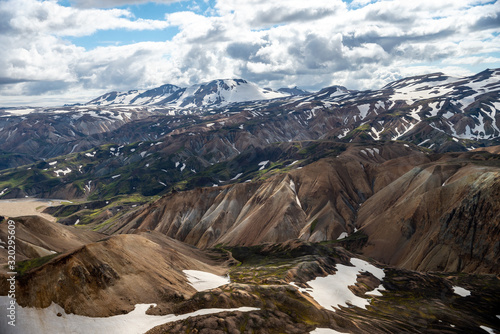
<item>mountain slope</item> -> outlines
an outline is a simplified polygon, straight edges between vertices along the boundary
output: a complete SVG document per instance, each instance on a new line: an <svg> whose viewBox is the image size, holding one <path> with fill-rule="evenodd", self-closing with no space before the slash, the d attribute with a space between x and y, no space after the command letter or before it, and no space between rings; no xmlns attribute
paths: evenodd
<svg viewBox="0 0 500 334"><path fill-rule="evenodd" d="M45 308L54 302L63 307L67 312L90 316L108 316L132 311L135 304L142 303L160 303L166 304L192 296L196 291L189 283L182 269L193 269L222 274L225 270L223 266L208 258L206 254L161 235L145 234L141 235L126 235L114 236L100 242L87 244L75 250L58 256L40 267L35 267L18 276L18 287L17 302L22 306Z"/></svg>
<svg viewBox="0 0 500 334"><path fill-rule="evenodd" d="M375 147L354 145L336 158L325 158L304 167L260 181L213 188L203 188L168 195L153 203L128 214L103 229L108 233L130 233L136 230L155 230L182 241L204 248L218 244L231 245L255 245L267 242L281 242L295 238L313 241L336 240L357 232L367 236L364 252L378 260L412 269L427 270L456 270L472 272L489 272L498 266L491 240L500 234L495 208L498 197L496 190L486 191L486 189L498 189L499 157L488 153L470 153L459 156L450 154L429 156L400 143ZM448 264L430 256L425 262L421 257L432 251L463 259ZM481 214L467 216L470 221L463 223L465 211L482 204Z"/></svg>
<svg viewBox="0 0 500 334"><path fill-rule="evenodd" d="M196 107L219 106L237 102L260 100L265 100L284 97L292 95L304 95L308 93L297 88L283 91L274 91L270 89L263 89L254 84L242 79L218 79L184 88L179 87L174 85L166 84L156 88L145 91L134 90L122 93L118 92L110 92L88 102L84 105L91 106L134 105L166 105L181 108L191 108Z"/></svg>
<svg viewBox="0 0 500 334"><path fill-rule="evenodd" d="M105 235L91 231L78 229L65 226L45 219L37 216L27 216L25 217L17 217L13 218L16 224L16 259L19 261L46 256L71 250L82 246L88 243L102 239ZM0 236L1 244L5 246L8 239L8 229L7 220L3 220L0 224ZM8 255L7 249L2 247L0 250L0 263L7 263Z"/></svg>
<svg viewBox="0 0 500 334"><path fill-rule="evenodd" d="M498 205L500 201L500 168L469 165L464 166L453 161L441 161L437 164L415 168L373 196L360 208L357 224L361 231L369 236L367 244L363 249L364 253L387 263L401 267L423 271L434 270L453 272L461 271L472 272L495 272L499 265L500 252L494 244L500 233L500 211Z"/></svg>
<svg viewBox="0 0 500 334"><path fill-rule="evenodd" d="M140 90L131 90L127 92L118 92L114 91L109 93L107 93L92 100L85 104L88 105L104 106L111 105L126 105L133 104L132 101L136 99L146 91Z"/></svg>
<svg viewBox="0 0 500 334"><path fill-rule="evenodd" d="M173 85L169 84L165 84L157 88L151 89L144 92L138 95L131 100L129 104L144 105L156 104L170 96L181 89L180 87Z"/></svg>

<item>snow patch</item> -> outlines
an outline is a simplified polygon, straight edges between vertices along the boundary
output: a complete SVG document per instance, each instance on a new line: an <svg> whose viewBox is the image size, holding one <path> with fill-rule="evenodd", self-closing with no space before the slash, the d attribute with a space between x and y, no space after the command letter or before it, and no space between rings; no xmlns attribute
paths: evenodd
<svg viewBox="0 0 500 334"><path fill-rule="evenodd" d="M240 177L242 177L240 176L244 173L238 173L236 176L229 180L236 180Z"/></svg>
<svg viewBox="0 0 500 334"><path fill-rule="evenodd" d="M358 108L360 112L360 119L362 120L367 116L370 106L370 104L362 104L364 105L359 105Z"/></svg>
<svg viewBox="0 0 500 334"><path fill-rule="evenodd" d="M350 262L354 265L354 267L336 264L337 271L334 275L330 275L325 277L317 277L313 280L306 283L312 288L308 289L299 288L299 291L306 292L317 301L320 305L326 309L333 311L340 305L347 307L350 304L364 309L369 304L369 300L354 295L348 287L356 283L358 273L366 271L371 273L381 281L385 275L384 271L363 260L355 258L351 258ZM291 285L296 286L292 282Z"/></svg>
<svg viewBox="0 0 500 334"><path fill-rule="evenodd" d="M346 232L342 232L338 238L336 239L338 240L343 239L347 237L348 237L348 233Z"/></svg>
<svg viewBox="0 0 500 334"><path fill-rule="evenodd" d="M91 190L91 184L92 180L89 180L87 184L86 186L85 184L85 188L89 193Z"/></svg>
<svg viewBox="0 0 500 334"><path fill-rule="evenodd" d="M429 141L431 140L429 139L427 139L423 141L416 146L420 146L428 142Z"/></svg>
<svg viewBox="0 0 500 334"><path fill-rule="evenodd" d="M66 168L65 170L60 169L53 172L55 173L57 177L60 177L59 173L60 174L61 172L64 176L65 175L71 172L72 170L70 168Z"/></svg>
<svg viewBox="0 0 500 334"><path fill-rule="evenodd" d="M262 167L259 168L259 170L263 170L265 167L269 162L269 160L265 161L262 161L257 164Z"/></svg>
<svg viewBox="0 0 500 334"><path fill-rule="evenodd" d="M337 136L340 140L341 139L345 137L350 131L350 129L343 129L343 133Z"/></svg>
<svg viewBox="0 0 500 334"><path fill-rule="evenodd" d="M454 293L461 296L462 297L466 297L470 295L471 293L470 291L460 287L456 286L454 286L453 289Z"/></svg>
<svg viewBox="0 0 500 334"><path fill-rule="evenodd" d="M341 332L328 328L316 328L316 329L310 332L310 334L342 334L345 332Z"/></svg>
<svg viewBox="0 0 500 334"><path fill-rule="evenodd" d="M494 329L493 331L493 329L483 325L481 326L480 327L480 328L487 332L491 334L495 334L496 333Z"/></svg>
<svg viewBox="0 0 500 334"><path fill-rule="evenodd" d="M229 276L220 276L210 273L202 271L194 270L183 270L183 272L186 276L190 284L198 291L202 291L215 288L230 283Z"/></svg>

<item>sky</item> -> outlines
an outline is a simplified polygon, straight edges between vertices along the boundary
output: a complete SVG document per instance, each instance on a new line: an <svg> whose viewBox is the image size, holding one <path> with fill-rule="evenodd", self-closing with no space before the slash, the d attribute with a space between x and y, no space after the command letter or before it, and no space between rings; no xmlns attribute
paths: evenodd
<svg viewBox="0 0 500 334"><path fill-rule="evenodd" d="M439 72L456 76L466 76L491 68L500 68L500 1L473 0L254 0L76 0L0 0L0 106L49 106L88 101L106 92L153 88L168 83L183 87L215 79L242 78L264 87L278 88L296 86L313 91L332 85L341 85L351 89L378 89L390 82L404 77Z"/></svg>

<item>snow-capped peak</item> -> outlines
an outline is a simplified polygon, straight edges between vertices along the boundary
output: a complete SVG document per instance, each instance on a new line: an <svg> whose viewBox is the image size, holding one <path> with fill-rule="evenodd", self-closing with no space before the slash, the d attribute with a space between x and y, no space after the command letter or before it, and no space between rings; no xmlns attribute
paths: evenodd
<svg viewBox="0 0 500 334"><path fill-rule="evenodd" d="M176 101L170 103L180 107L196 107L210 105L225 105L230 103L239 102L259 100L267 100L277 98L285 97L290 95L267 89L262 89L255 84L242 79L218 79L188 87Z"/></svg>

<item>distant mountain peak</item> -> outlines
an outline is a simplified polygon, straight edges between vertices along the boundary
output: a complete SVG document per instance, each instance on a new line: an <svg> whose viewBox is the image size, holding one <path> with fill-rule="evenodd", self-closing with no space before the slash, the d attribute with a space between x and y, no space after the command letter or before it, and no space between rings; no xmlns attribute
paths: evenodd
<svg viewBox="0 0 500 334"><path fill-rule="evenodd" d="M216 79L211 81L195 85L188 87L178 99L170 101L169 103L179 107L199 107L213 105L225 105L230 103L260 100L267 100L277 98L286 97L287 94L261 88L254 83L249 82L243 79Z"/></svg>
<svg viewBox="0 0 500 334"><path fill-rule="evenodd" d="M306 95L310 94L310 92L297 87L298 86L295 86L291 88L282 88L278 89L278 92L290 95Z"/></svg>
<svg viewBox="0 0 500 334"><path fill-rule="evenodd" d="M235 78L231 79L216 79L184 88L169 84L145 91L132 90L127 92L113 92L107 93L87 103L87 105L118 105L122 104L141 105L164 105L176 107L200 107L212 105L222 105L237 102L241 102L257 100L266 100L294 95L298 95L261 88L255 84L240 78Z"/></svg>

